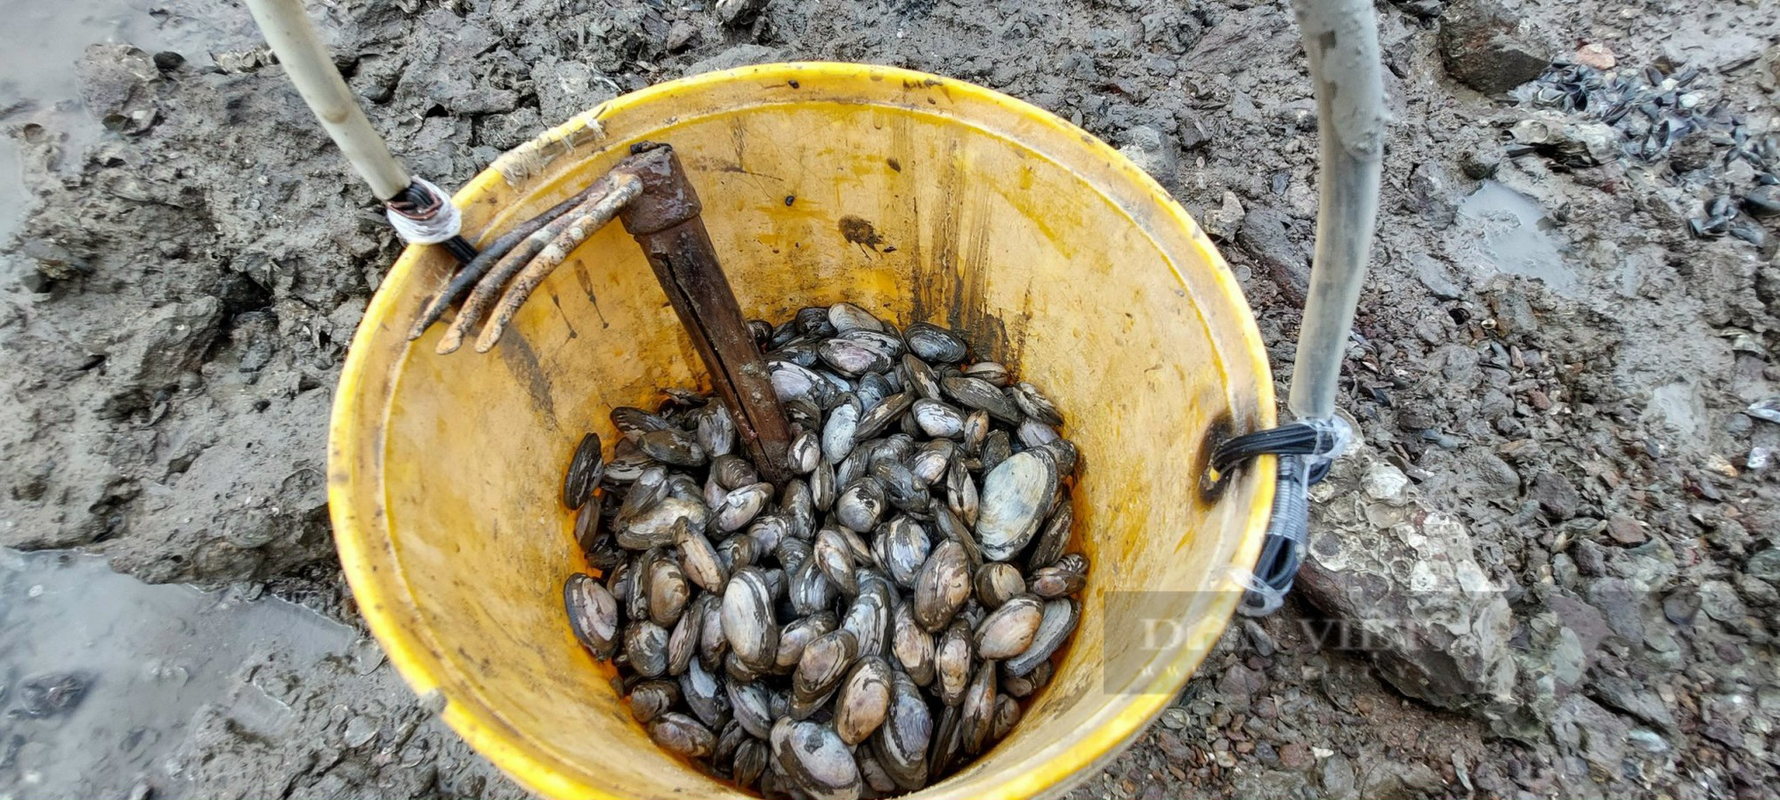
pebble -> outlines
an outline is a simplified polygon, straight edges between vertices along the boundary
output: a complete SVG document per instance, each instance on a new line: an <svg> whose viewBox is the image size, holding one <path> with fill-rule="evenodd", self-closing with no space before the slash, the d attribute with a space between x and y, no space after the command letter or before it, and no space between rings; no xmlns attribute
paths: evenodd
<svg viewBox="0 0 1780 800"><path fill-rule="evenodd" d="M1612 69L1617 63L1615 55L1608 46L1598 43L1590 43L1578 48L1573 56L1573 60L1577 63L1600 70Z"/></svg>
<svg viewBox="0 0 1780 800"><path fill-rule="evenodd" d="M1749 559L1745 566L1744 573L1750 577L1764 581L1780 588L1780 547L1765 550L1757 553Z"/></svg>
<svg viewBox="0 0 1780 800"><path fill-rule="evenodd" d="M355 749L366 745L375 740L379 734L379 723L366 716L360 715L354 717L347 722L343 734L343 742L349 748Z"/></svg>
<svg viewBox="0 0 1780 800"><path fill-rule="evenodd" d="M1313 765L1314 761L1309 747L1301 742L1292 742L1277 749L1281 768L1295 770L1304 770Z"/></svg>
<svg viewBox="0 0 1780 800"><path fill-rule="evenodd" d="M1612 514L1607 521L1606 531L1610 538L1622 545L1636 545L1645 543L1647 536L1642 524L1628 516L1621 514Z"/></svg>

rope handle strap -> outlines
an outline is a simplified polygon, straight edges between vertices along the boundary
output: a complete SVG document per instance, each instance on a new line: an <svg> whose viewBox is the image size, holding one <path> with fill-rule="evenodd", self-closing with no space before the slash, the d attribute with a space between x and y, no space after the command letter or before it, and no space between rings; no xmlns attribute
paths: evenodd
<svg viewBox="0 0 1780 800"><path fill-rule="evenodd" d="M1249 617L1267 616L1281 607L1302 564L1308 531L1309 487L1325 478L1334 460L1348 447L1354 435L1351 426L1338 416L1325 419L1306 419L1229 439L1218 446L1210 460L1215 477L1226 475L1261 454L1278 455L1278 481L1262 552L1253 572L1237 569L1233 576L1246 591L1237 611Z"/></svg>

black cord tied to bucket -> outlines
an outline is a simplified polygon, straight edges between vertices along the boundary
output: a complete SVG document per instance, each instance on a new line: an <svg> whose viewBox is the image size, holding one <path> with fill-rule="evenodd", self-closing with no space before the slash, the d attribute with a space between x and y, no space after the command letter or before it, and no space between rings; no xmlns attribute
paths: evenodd
<svg viewBox="0 0 1780 800"><path fill-rule="evenodd" d="M1217 476L1224 476L1262 453L1278 455L1278 477L1272 511L1261 554L1253 572L1239 571L1236 577L1246 591L1237 611L1249 617L1267 616L1281 607L1298 574L1307 544L1309 487L1325 478L1333 462L1352 441L1352 427L1339 417L1303 420L1233 438L1221 443L1212 454L1211 466Z"/></svg>

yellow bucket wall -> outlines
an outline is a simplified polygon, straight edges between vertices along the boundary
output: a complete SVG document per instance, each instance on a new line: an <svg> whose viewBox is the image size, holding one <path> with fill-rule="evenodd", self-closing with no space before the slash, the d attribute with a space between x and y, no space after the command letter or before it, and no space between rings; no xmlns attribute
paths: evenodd
<svg viewBox="0 0 1780 800"><path fill-rule="evenodd" d="M547 135L515 186L491 168L457 194L468 234L485 242L579 190L644 139L674 144L704 202L704 219L746 316L781 321L803 306L849 300L901 325L926 319L965 330L978 353L1004 361L1055 399L1084 458L1073 498L1079 547L1093 562L1077 637L1016 730L984 758L919 797L1020 798L1058 791L1125 745L1165 706L1222 631L1238 597L1231 568L1253 566L1273 492L1270 462L1240 475L1213 501L1199 491L1209 432L1221 423L1241 432L1272 425L1274 399L1264 350L1237 283L1200 229L1155 182L1099 140L1033 106L968 84L890 68L825 63L747 67L668 83L610 101ZM414 344L404 334L451 262L439 248L409 247L384 281L356 334L337 393L330 440L330 507L342 562L363 615L401 673L469 743L525 786L550 799L737 795L653 746L609 682L612 672L575 645L559 597L565 575L586 567L571 538L572 514L560 505L560 480L575 443L589 429L614 442L607 414L614 405L654 406L658 387L705 385L701 365L636 244L615 224L593 236L535 293L493 353L434 354L442 325Z"/></svg>

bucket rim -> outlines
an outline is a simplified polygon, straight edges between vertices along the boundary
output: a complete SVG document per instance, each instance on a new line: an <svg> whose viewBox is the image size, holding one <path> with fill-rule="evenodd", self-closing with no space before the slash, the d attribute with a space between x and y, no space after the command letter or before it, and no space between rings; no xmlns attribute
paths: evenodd
<svg viewBox="0 0 1780 800"><path fill-rule="evenodd" d="M408 283L428 252L427 246L411 245L397 258L369 303L342 365L331 412L328 445L328 502L337 554L361 616L397 671L427 706L480 754L527 789L550 798L583 797L618 800L625 797L565 777L535 750L515 744L525 738L491 709L471 714L443 694L447 667L439 649L417 628L418 614L395 587L407 585L391 549L375 545L390 538L382 528L387 505L381 491L375 491L375 508L365 516L354 503L368 494L361 482L373 471L379 479L385 418L363 403L364 391L392 387L394 374L373 374L370 339L383 328L407 329L395 316L396 298L386 287ZM1100 138L1036 105L970 82L892 66L842 62L800 61L750 65L684 77L620 95L547 131L508 153L577 141L606 114L643 106L674 94L742 80L899 80L908 85L941 87L1077 139L1094 154L1144 189L1163 214L1158 223L1191 232L1186 241L1213 269L1216 292L1240 311L1241 353L1256 376L1272 376L1266 350L1252 311L1234 275L1193 218L1154 178ZM1188 640L1208 642L1206 647L1184 647L1172 662L1161 664L1151 685L1114 716L1089 729L1035 770L1008 777L993 796L1019 798L1060 794L1123 751L1166 708L1227 627L1242 594L1233 578L1224 578L1229 590L1216 592L1211 611L1187 629ZM1256 485L1231 570L1252 569L1259 556L1274 495L1273 456L1262 456L1253 466ZM498 158L458 190L452 200L460 207L507 181ZM1276 420L1274 385L1269 378L1256 387L1256 428L1272 427ZM530 178L549 180L543 174L515 178L514 184Z"/></svg>

